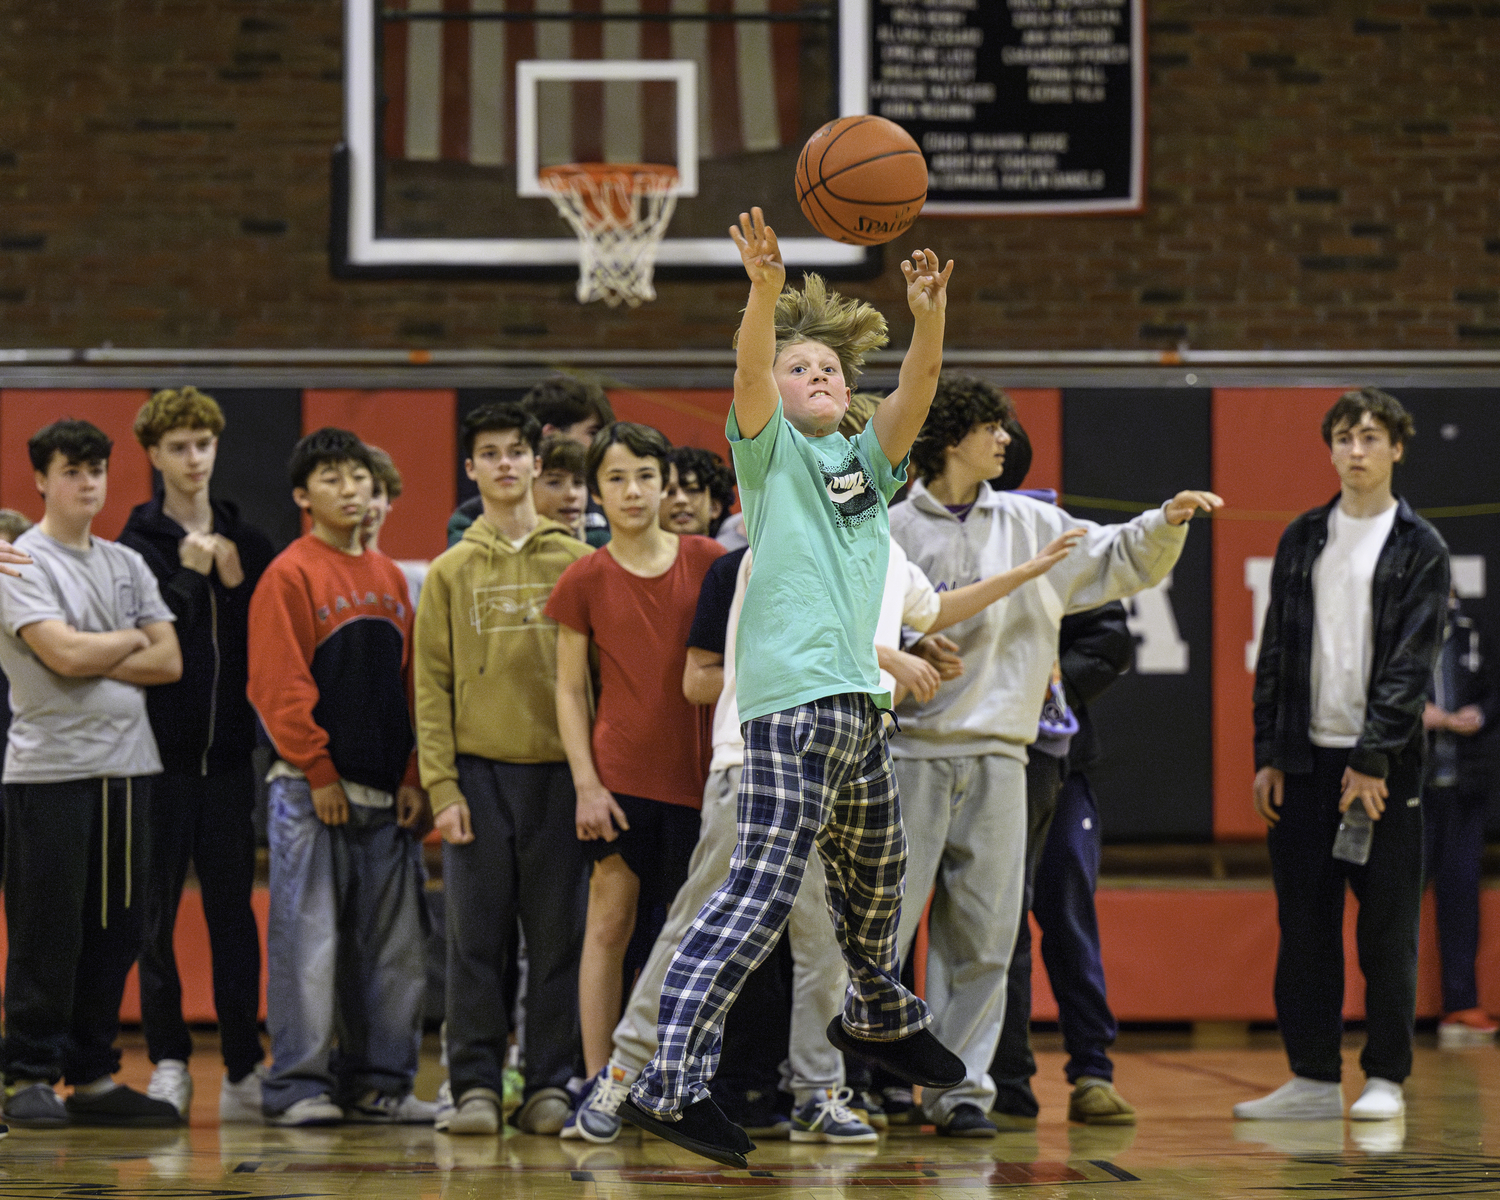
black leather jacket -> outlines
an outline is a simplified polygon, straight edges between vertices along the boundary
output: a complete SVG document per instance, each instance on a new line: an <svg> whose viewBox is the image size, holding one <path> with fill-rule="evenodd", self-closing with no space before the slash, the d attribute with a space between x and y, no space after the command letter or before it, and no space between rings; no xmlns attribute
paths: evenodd
<svg viewBox="0 0 1500 1200"><path fill-rule="evenodd" d="M1374 645L1364 727L1348 761L1353 770L1382 779L1388 775L1390 757L1422 748L1422 715L1442 637L1449 587L1448 550L1440 534L1400 498L1392 530L1377 560L1372 587ZM1271 580L1271 594L1262 632L1254 692L1255 767L1273 766L1292 774L1313 770L1313 747L1308 735L1311 712L1310 678L1314 628L1313 566L1327 542L1329 514L1339 498L1298 517L1280 538Z"/></svg>

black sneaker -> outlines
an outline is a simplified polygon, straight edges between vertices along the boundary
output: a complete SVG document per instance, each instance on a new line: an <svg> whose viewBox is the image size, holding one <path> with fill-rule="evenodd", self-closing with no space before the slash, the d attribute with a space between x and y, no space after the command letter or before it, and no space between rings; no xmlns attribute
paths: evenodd
<svg viewBox="0 0 1500 1200"><path fill-rule="evenodd" d="M786 1140L791 1132L792 1122L790 1114L779 1112L775 1105L775 1097L758 1091L751 1091L738 1098L738 1103L725 1103L716 1098L716 1102L728 1120L742 1129L749 1139Z"/></svg>
<svg viewBox="0 0 1500 1200"><path fill-rule="evenodd" d="M827 1030L827 1038L836 1048L879 1065L896 1077L914 1085L942 1089L954 1087L963 1082L966 1073L963 1062L925 1029L899 1039L881 1040L862 1038L848 1031L840 1016L834 1018Z"/></svg>
<svg viewBox="0 0 1500 1200"><path fill-rule="evenodd" d="M117 1085L108 1091L95 1095L86 1095L75 1090L66 1100L66 1111L73 1124L81 1126L102 1126L146 1128L179 1126L184 1123L176 1107L169 1102L154 1099L123 1085Z"/></svg>
<svg viewBox="0 0 1500 1200"><path fill-rule="evenodd" d="M744 1169L748 1166L744 1153L756 1148L744 1131L727 1119L710 1097L683 1108L678 1122L664 1120L636 1105L632 1099L628 1098L621 1104L618 1115L624 1120L687 1150L728 1166Z"/></svg>
<svg viewBox="0 0 1500 1200"><path fill-rule="evenodd" d="M44 1081L35 1081L10 1086L6 1092L4 1104L4 1119L21 1128L57 1128L69 1125L69 1115L62 1099L50 1084Z"/></svg>
<svg viewBox="0 0 1500 1200"><path fill-rule="evenodd" d="M959 1138L990 1138L996 1136L998 1130L996 1125L990 1121L978 1106L970 1103L961 1103L953 1109L946 1121L937 1125L936 1131L939 1136Z"/></svg>

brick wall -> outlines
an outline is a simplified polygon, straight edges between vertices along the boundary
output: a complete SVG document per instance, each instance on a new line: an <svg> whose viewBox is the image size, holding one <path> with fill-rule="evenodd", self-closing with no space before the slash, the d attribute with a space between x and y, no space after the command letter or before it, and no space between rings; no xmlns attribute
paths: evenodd
<svg viewBox="0 0 1500 1200"><path fill-rule="evenodd" d="M1158 0L1150 6L1149 209L1137 217L921 221L914 236L960 259L950 316L950 345L971 347L1106 348L1495 348L1500 338L1500 3ZM0 346L281 346L724 347L744 296L741 284L662 282L651 318L576 305L570 283L335 282L327 269L328 151L341 134L341 5L332 0L10 0L0 17ZM850 290L904 313L894 270Z"/></svg>

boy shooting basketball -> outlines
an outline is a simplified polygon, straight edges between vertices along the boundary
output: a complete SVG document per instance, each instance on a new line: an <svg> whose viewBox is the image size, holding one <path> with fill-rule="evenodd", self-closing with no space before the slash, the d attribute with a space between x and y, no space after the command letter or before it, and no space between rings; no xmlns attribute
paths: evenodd
<svg viewBox="0 0 1500 1200"><path fill-rule="evenodd" d="M737 645L738 697L747 745L739 799L740 835L729 878L690 925L663 985L657 1052L620 1110L623 1118L713 1160L742 1167L753 1144L714 1104L707 1087L716 1067L723 1018L747 974L765 958L786 922L814 845L827 874L829 908L852 981L843 1013L828 1029L832 1043L923 1086L950 1087L962 1081L964 1065L925 1030L931 1019L925 1004L899 984L895 940L904 884L905 842L881 714L891 703L879 680L874 638L889 550L887 501L904 480L905 459L931 404L940 368L948 277L931 250L917 251L902 266L915 327L897 387L855 440L836 433L864 354L887 342L885 320L873 307L828 293L820 277L808 276L802 291L782 292L786 275L775 236L756 207L730 230L752 283L737 342L734 400L727 426L755 561L741 615Z"/></svg>

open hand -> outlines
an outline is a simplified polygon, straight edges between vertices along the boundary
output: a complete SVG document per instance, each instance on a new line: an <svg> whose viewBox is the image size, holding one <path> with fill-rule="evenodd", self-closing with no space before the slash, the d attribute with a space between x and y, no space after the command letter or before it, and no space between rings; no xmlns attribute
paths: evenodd
<svg viewBox="0 0 1500 1200"><path fill-rule="evenodd" d="M1199 508L1210 515L1214 510L1223 506L1224 502L1218 495L1207 491L1187 490L1180 492L1165 504L1163 510L1166 521L1172 525L1180 525L1189 520Z"/></svg>
<svg viewBox="0 0 1500 1200"><path fill-rule="evenodd" d="M939 259L931 249L913 251L909 260L904 260L901 265L906 280L908 303L914 316L941 316L946 310L946 287L955 263L950 259L945 267L939 272Z"/></svg>
<svg viewBox="0 0 1500 1200"><path fill-rule="evenodd" d="M1024 565L1034 577L1043 574L1065 558L1087 531L1082 526L1064 532Z"/></svg>
<svg viewBox="0 0 1500 1200"><path fill-rule="evenodd" d="M31 557L23 551L18 550L8 541L0 540L0 564L29 565L32 561ZM21 578L21 573L6 565L0 565L0 574Z"/></svg>
<svg viewBox="0 0 1500 1200"><path fill-rule="evenodd" d="M739 251L752 285L764 285L774 287L778 293L785 283L786 269L781 259L776 233L765 223L762 209L756 206L748 214L741 212L738 226L730 226L729 233Z"/></svg>

